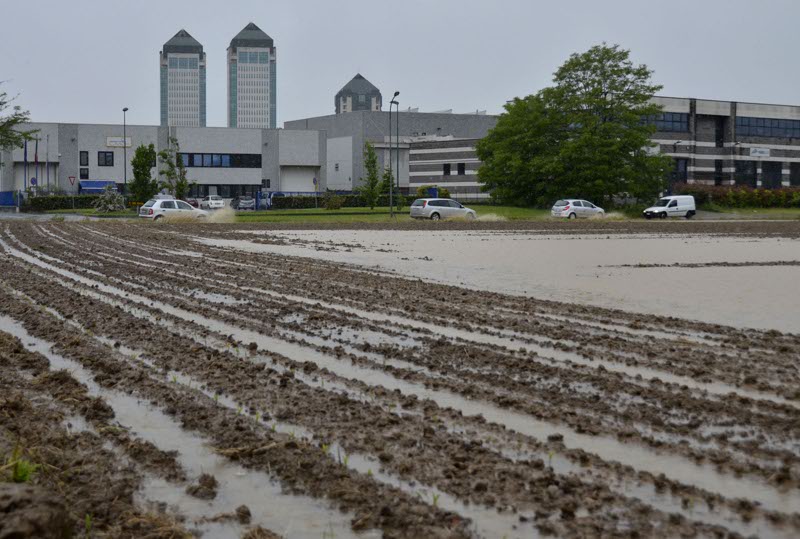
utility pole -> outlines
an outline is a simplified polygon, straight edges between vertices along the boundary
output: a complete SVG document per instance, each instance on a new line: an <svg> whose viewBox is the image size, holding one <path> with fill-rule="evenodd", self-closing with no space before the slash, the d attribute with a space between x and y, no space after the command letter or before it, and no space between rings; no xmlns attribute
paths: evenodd
<svg viewBox="0 0 800 539"><path fill-rule="evenodd" d="M389 111L390 119L389 142L389 153L390 171L391 169L391 153L392 149L391 132L391 111L392 105L395 105L399 115L399 104L399 103L396 99L400 92L395 90L392 100L390 102L390 107ZM394 218L394 208L393 199L394 185L390 185L389 197L390 209L390 214L391 218ZM397 161L397 173L399 176L399 158ZM397 121L399 122L399 117L398 115Z"/></svg>
<svg viewBox="0 0 800 539"><path fill-rule="evenodd" d="M124 155L123 160L123 165L124 183L123 194L127 196L127 147L126 124L126 112L129 110L128 107L123 107L123 151Z"/></svg>

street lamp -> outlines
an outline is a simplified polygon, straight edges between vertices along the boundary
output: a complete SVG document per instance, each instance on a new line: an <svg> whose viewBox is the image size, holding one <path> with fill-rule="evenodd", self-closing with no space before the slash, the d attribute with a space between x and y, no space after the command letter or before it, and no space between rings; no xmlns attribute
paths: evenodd
<svg viewBox="0 0 800 539"><path fill-rule="evenodd" d="M123 160L124 182L123 193L127 195L127 148L126 125L126 112L129 110L127 106L122 109L123 113L123 150L124 156Z"/></svg>
<svg viewBox="0 0 800 539"><path fill-rule="evenodd" d="M399 95L399 91L395 91L392 99L390 102L389 116L390 120L389 129L389 167L391 173L391 153L392 149L391 136L391 113L392 105L397 105L398 116L397 121L399 125L399 102L396 101L396 97ZM389 200L390 204L390 215L393 219L394 215L393 197L394 184L390 186ZM399 176L399 157L397 163L397 173ZM399 126L398 124L397 129L399 134ZM399 142L398 144L398 152L399 150Z"/></svg>
<svg viewBox="0 0 800 539"><path fill-rule="evenodd" d="M397 101L394 100L401 93L396 91L389 102L389 175L392 176L392 105L397 105ZM394 218L394 184L389 186L389 216ZM399 174L400 169L396 170Z"/></svg>

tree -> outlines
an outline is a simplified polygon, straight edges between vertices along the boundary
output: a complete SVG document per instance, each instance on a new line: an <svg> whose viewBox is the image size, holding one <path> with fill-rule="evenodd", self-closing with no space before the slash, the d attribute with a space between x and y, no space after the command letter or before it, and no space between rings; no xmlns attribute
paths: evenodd
<svg viewBox="0 0 800 539"><path fill-rule="evenodd" d="M18 105L12 106L10 105L14 98L9 98L6 92L0 92L0 149L4 150L21 147L23 146L26 140L33 140L37 130L25 130L20 128L20 126L30 121L30 113L24 110ZM11 106L10 113L6 115L2 114Z"/></svg>
<svg viewBox="0 0 800 539"><path fill-rule="evenodd" d="M176 138L171 137L169 147L159 152L158 157L164 168L159 173L163 178L161 183L161 187L166 189L178 199L184 199L188 194L190 184L186 177L186 170L182 159L180 156L180 147Z"/></svg>
<svg viewBox="0 0 800 539"><path fill-rule="evenodd" d="M388 201L389 192L392 191L392 199L394 204L398 210L401 210L403 205L403 197L396 183L391 168L385 168L378 189L381 196L386 196Z"/></svg>
<svg viewBox="0 0 800 539"><path fill-rule="evenodd" d="M155 166L156 162L157 153L152 143L147 146L143 144L136 148L134 155L131 162L134 177L132 181L129 185L131 194L133 200L143 203L150 199L158 192L159 186L158 180L152 177L151 170Z"/></svg>
<svg viewBox="0 0 800 539"><path fill-rule="evenodd" d="M483 191L491 191L494 197L510 202L546 206L558 198L577 197L590 199L604 205L616 196L629 196L639 199L655 196L665 186L666 172L672 168L671 158L652 154L650 137L656 132L652 121L662 110L650 100L661 87L650 82L652 71L644 65L634 65L629 57L630 51L603 43L581 54L573 54L554 74L554 85L534 94L508 102L495 127L477 146L477 154L483 163L479 170Z"/></svg>
<svg viewBox="0 0 800 539"><path fill-rule="evenodd" d="M374 148L369 142L365 143L364 157L365 161L364 165L367 172L367 179L361 178L361 184L357 190L365 204L373 210L376 205L381 192L379 182L377 158Z"/></svg>

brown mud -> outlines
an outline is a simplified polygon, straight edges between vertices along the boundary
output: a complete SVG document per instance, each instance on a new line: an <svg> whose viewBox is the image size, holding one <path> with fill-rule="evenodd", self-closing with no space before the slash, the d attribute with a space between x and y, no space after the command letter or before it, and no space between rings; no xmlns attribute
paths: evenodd
<svg viewBox="0 0 800 539"><path fill-rule="evenodd" d="M792 334L739 329L666 317L647 317L608 309L463 290L339 264L191 244L187 237L236 234L242 227L94 223L87 225L18 223L0 233L0 311L88 371L100 387L136 396L211 441L219 457L282 483L284 494L304 494L349 513L352 530L378 530L387 536L526 536L553 533L561 536L612 535L732 535L793 536L800 531L800 384L800 338ZM134 478L145 470L217 502L211 480L190 474L192 452L169 453L151 442L140 451L111 439L135 465ZM790 223L729 223L720 228L692 225L692 233L796 236L797 225ZM101 400L86 396L69 409L91 421L111 420ZM234 507L204 515L207 520L242 522ZM642 233L686 233L678 222ZM488 223L496 230L514 232L508 223ZM620 224L599 223L606 233ZM445 300L454 306L445 313L439 308ZM553 233L555 224L546 223L542 233ZM255 518L261 508L247 503ZM250 535L261 533L254 519Z"/></svg>

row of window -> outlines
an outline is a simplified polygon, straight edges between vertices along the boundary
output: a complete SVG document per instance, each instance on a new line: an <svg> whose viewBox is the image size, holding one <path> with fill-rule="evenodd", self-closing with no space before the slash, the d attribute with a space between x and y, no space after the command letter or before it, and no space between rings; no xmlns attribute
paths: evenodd
<svg viewBox="0 0 800 539"><path fill-rule="evenodd" d="M267 64L269 61L268 57L268 53L264 52L254 52L240 51L238 54L238 61L243 64Z"/></svg>
<svg viewBox="0 0 800 539"><path fill-rule="evenodd" d="M169 67L176 69L198 69L198 58L184 58L169 57Z"/></svg>
<svg viewBox="0 0 800 539"><path fill-rule="evenodd" d="M764 137L787 138L800 138L800 120L788 120L764 118L744 117L736 117L736 132L738 136L751 136Z"/></svg>
<svg viewBox="0 0 800 539"><path fill-rule="evenodd" d="M220 154L198 153L179 153L185 167L222 168L261 168L262 162L260 154Z"/></svg>
<svg viewBox="0 0 800 539"><path fill-rule="evenodd" d="M451 175L451 164L446 162L443 166L443 176L447 176ZM465 175L465 163L457 163L457 175Z"/></svg>
<svg viewBox="0 0 800 539"><path fill-rule="evenodd" d="M667 112L665 113L646 117L646 121L656 126L657 131L678 132L689 132L689 113L671 113Z"/></svg>
<svg viewBox="0 0 800 539"><path fill-rule="evenodd" d="M213 190L209 188L215 188L216 194L224 198L233 198L239 196L250 196L255 197L257 192L261 186L257 185L216 185L192 184L189 191L189 198L203 198L210 195ZM269 180L264 181L269 182Z"/></svg>

